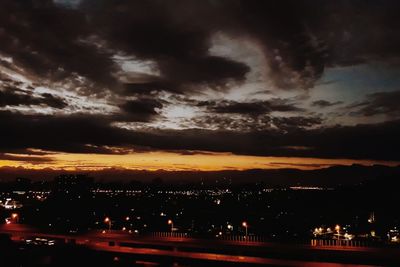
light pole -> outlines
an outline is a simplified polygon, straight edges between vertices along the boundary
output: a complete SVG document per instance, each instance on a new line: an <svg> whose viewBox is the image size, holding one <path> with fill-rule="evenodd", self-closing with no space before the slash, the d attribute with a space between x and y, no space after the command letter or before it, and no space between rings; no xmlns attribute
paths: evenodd
<svg viewBox="0 0 400 267"><path fill-rule="evenodd" d="M242 226L245 227L245 239L247 239L248 233L248 225L246 221L244 221L243 223L242 221Z"/></svg>
<svg viewBox="0 0 400 267"><path fill-rule="evenodd" d="M109 232L111 229L111 219L108 217L107 216L104 220L104 223L108 224Z"/></svg>
<svg viewBox="0 0 400 267"><path fill-rule="evenodd" d="M174 228L173 222L170 218L168 221L168 225L171 225L171 234L173 232Z"/></svg>

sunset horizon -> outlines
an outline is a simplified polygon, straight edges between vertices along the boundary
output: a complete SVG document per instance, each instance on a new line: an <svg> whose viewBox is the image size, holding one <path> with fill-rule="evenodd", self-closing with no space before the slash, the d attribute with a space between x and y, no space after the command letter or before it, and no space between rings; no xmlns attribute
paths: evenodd
<svg viewBox="0 0 400 267"><path fill-rule="evenodd" d="M151 1L147 3L134 2L120 4L62 0L25 4L6 0L1 11L2 39L0 50L0 125L3 134L0 143L0 167L10 167L96 170L108 167L151 170L235 170L282 168L314 169L323 166L361 164L400 165L400 156L395 151L400 145L397 135L400 131L399 92L400 78L395 45L398 40L391 35L389 4L380 6L388 15L381 13L371 16L372 4L363 8L356 22L346 15L347 24L338 21L335 15L357 11L356 4L335 6L331 3L321 3L326 16L308 13L311 2L283 4L250 2L246 3L209 2L202 4L196 1L185 3L178 1L173 5ZM377 30L368 35L359 34L364 27L362 22ZM277 11L266 17L262 9ZM210 20L191 20L202 16L208 16ZM41 31L44 22L48 32ZM12 14L20 14L18 21ZM363 43L363 49L356 49Z"/></svg>

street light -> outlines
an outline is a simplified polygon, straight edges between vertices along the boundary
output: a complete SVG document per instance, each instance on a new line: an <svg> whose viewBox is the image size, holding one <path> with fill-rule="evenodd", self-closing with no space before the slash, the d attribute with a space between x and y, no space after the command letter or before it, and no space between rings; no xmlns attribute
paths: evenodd
<svg viewBox="0 0 400 267"><path fill-rule="evenodd" d="M168 225L171 225L171 232L173 232L174 227L173 222L170 218L168 221Z"/></svg>
<svg viewBox="0 0 400 267"><path fill-rule="evenodd" d="M107 216L104 220L104 223L108 224L109 230L110 232L111 228L111 219L108 217Z"/></svg>
<svg viewBox="0 0 400 267"><path fill-rule="evenodd" d="M19 215L17 213L13 213L12 212L11 217L15 222L16 223L18 223Z"/></svg>
<svg viewBox="0 0 400 267"><path fill-rule="evenodd" d="M245 227L245 237L247 240L248 232L248 225L246 221L244 221L243 223L242 221L242 226Z"/></svg>
<svg viewBox="0 0 400 267"><path fill-rule="evenodd" d="M337 231L338 237L338 241L340 238L340 225L337 225L336 224L335 229Z"/></svg>

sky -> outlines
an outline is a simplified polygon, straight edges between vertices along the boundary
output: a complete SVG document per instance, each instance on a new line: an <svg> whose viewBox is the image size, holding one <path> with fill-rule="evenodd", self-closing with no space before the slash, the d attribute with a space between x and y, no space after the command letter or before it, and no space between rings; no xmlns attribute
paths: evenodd
<svg viewBox="0 0 400 267"><path fill-rule="evenodd" d="M0 17L0 168L32 170L99 170L109 168L140 170L196 170L203 171L289 168L312 169L335 165L376 164L395 166L400 164L400 39L399 2L386 0L313 1L209 0L117 0L1 0Z"/></svg>

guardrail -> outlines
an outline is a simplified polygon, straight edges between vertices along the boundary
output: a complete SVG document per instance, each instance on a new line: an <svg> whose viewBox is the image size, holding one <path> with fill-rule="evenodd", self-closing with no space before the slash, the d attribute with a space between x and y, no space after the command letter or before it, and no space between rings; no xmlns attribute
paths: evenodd
<svg viewBox="0 0 400 267"><path fill-rule="evenodd" d="M370 241L365 240L361 240L329 239L311 239L309 245L316 247L316 246L327 247L376 247L380 245ZM216 236L208 238L207 239L245 243L247 242L252 243L270 243L271 241L268 237L252 235L244 236L246 235L216 235ZM147 235L152 238L175 238L179 239L192 238L198 238L189 233L177 232L152 232ZM303 242L299 242L299 244L307 245L307 241Z"/></svg>
<svg viewBox="0 0 400 267"><path fill-rule="evenodd" d="M269 242L268 238L262 236L248 235L249 236L241 235L217 235L213 237L210 237L211 239L228 241L247 242ZM194 236L188 233L178 232L153 232L148 235L154 238L194 238Z"/></svg>
<svg viewBox="0 0 400 267"><path fill-rule="evenodd" d="M189 238L192 236L187 233L179 232L152 232L148 235L154 238Z"/></svg>
<svg viewBox="0 0 400 267"><path fill-rule="evenodd" d="M358 240L352 240L324 239L312 239L310 243L312 247L313 246L322 246L327 247L325 246L330 246L335 247L333 246L348 247L372 247L373 245L374 244L368 241Z"/></svg>

